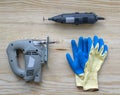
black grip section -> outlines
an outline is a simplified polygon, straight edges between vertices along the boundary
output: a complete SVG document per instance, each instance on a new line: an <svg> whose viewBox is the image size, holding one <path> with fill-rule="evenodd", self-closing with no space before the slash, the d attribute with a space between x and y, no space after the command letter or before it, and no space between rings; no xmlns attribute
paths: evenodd
<svg viewBox="0 0 120 95"><path fill-rule="evenodd" d="M83 17L83 24L88 23L88 17Z"/></svg>
<svg viewBox="0 0 120 95"><path fill-rule="evenodd" d="M33 68L32 70L27 70L27 76L33 76L34 72Z"/></svg>

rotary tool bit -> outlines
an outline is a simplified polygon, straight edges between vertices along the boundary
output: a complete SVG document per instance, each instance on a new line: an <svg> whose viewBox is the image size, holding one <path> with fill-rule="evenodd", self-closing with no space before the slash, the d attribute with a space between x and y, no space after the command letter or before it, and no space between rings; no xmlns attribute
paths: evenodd
<svg viewBox="0 0 120 95"><path fill-rule="evenodd" d="M89 13L84 13L74 12L76 13L71 13L61 14L47 19L53 21L60 23L70 24L74 24L77 25L82 24L94 24L95 23L99 20L104 20L105 18L97 16L96 14L91 12Z"/></svg>

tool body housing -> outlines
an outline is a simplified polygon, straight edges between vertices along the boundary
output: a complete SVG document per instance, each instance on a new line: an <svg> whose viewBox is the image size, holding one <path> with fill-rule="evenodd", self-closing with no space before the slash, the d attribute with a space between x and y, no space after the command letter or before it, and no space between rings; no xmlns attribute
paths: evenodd
<svg viewBox="0 0 120 95"><path fill-rule="evenodd" d="M99 20L104 20L104 18L102 17L98 17L96 14L91 12L92 13L84 13L74 12L76 13L71 13L61 14L47 19L53 21L60 23L70 24L74 24L77 25L82 24L93 24L97 22Z"/></svg>
<svg viewBox="0 0 120 95"><path fill-rule="evenodd" d="M9 44L7 48L7 53L10 66L12 70L16 75L25 79L25 81L29 81L40 82L41 80L41 68L43 64L47 63L48 59L48 51L49 37L47 37L47 40L32 40L34 39L21 40L15 41ZM24 70L20 67L18 63L19 63L18 60L17 50L21 50L23 54L25 63L25 70Z"/></svg>

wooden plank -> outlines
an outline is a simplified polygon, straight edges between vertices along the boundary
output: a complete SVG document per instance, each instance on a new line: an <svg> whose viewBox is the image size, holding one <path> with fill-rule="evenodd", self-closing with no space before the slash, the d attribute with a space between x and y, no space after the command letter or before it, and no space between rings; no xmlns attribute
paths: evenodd
<svg viewBox="0 0 120 95"><path fill-rule="evenodd" d="M0 94L11 95L61 95L61 94L65 95L69 94L70 95L78 95L82 94L87 95L96 95L107 94L111 95L120 94L120 72L119 68L120 66L119 62L120 58L120 20L120 0L1 0L0 3L0 52L1 50L0 57ZM75 82L74 75L72 71L67 63L65 56L66 52L71 52L70 41L72 39L78 40L79 36L90 37L94 37L92 36L97 35L100 37L104 38L105 42L109 47L109 53L108 57L99 73L99 91L95 92L85 92L81 89L75 88ZM50 45L49 50L49 59L48 68L45 67L43 68L42 81L39 85L32 83L25 83L25 81L15 76L12 72L9 66L7 57L6 52L7 45L12 41L20 39L39 39L47 36L49 36L51 41L59 41L59 43L52 45ZM97 22L95 25L79 25L81 26L59 24L52 22L43 22L43 16L47 18L61 13L65 13L78 12L94 12L97 14L106 18L106 20Z"/></svg>

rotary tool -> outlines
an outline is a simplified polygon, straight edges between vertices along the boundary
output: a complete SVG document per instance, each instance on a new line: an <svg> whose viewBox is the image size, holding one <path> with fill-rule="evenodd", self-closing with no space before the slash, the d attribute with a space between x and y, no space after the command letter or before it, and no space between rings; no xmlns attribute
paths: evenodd
<svg viewBox="0 0 120 95"><path fill-rule="evenodd" d="M93 24L97 22L99 20L104 20L105 18L97 16L95 13L89 12L91 13L85 13L87 12L83 13L75 12L76 13L71 13L61 14L47 19L53 21L60 23L71 24L79 25L80 24ZM44 17L43 20L46 20Z"/></svg>

